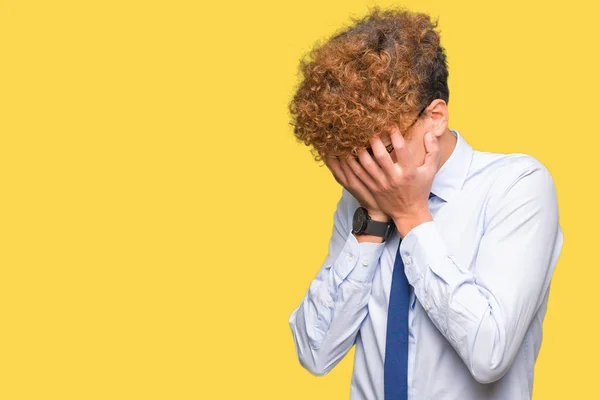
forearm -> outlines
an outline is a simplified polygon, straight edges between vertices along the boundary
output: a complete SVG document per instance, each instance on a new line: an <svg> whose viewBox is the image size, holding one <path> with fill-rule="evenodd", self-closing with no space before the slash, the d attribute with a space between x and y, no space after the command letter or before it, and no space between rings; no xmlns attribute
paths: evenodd
<svg viewBox="0 0 600 400"><path fill-rule="evenodd" d="M405 258L405 270L409 281L414 288L415 294L432 321L461 357L476 380L482 383L489 383L502 377L511 365L546 288L544 281L549 260L547 256L539 259L539 265L529 264L533 273L521 272L521 278L508 279L508 284L494 280L490 285L483 276L478 279L465 266L461 266L453 255L447 249L433 222L415 227L401 243L401 256ZM507 276L514 272L516 278L520 268L507 257L507 264L503 265ZM488 268L496 268L484 253L481 258L481 263L487 263Z"/></svg>
<svg viewBox="0 0 600 400"><path fill-rule="evenodd" d="M354 234L349 234L344 246L335 260L331 263L326 262L312 282L300 305L293 312L289 321L295 341L297 354L301 365L316 375L322 375L330 371L344 356L353 345L360 326L367 314L367 305L370 296L373 276L383 249L384 243L359 242Z"/></svg>

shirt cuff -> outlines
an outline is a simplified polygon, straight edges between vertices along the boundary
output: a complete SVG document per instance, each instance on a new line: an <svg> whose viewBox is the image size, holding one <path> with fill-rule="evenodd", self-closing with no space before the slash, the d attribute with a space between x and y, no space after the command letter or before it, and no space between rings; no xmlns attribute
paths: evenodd
<svg viewBox="0 0 600 400"><path fill-rule="evenodd" d="M371 282L373 278L377 265L385 246L385 242L378 243L368 242L359 242L351 231L344 245L333 266L335 272L342 280L349 279L362 282Z"/></svg>
<svg viewBox="0 0 600 400"><path fill-rule="evenodd" d="M414 287L416 282L424 277L427 269L431 269L436 275L444 280L449 286L454 287L463 280L463 274L459 267L454 261L449 253L444 241L436 227L434 221L428 221L412 228L402 240L400 246L400 253L404 263L406 276L410 284ZM451 263L447 262L450 259Z"/></svg>

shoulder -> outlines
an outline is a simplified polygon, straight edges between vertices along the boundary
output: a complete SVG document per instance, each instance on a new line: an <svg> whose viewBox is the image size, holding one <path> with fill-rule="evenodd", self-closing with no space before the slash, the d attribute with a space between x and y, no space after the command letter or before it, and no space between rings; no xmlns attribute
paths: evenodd
<svg viewBox="0 0 600 400"><path fill-rule="evenodd" d="M472 169L480 171L487 171L494 175L500 175L505 176L520 170L521 171L531 168L545 168L541 162L531 155L522 153L507 153L487 152L474 150L473 154Z"/></svg>
<svg viewBox="0 0 600 400"><path fill-rule="evenodd" d="M553 180L549 170L540 160L528 154L520 153L499 153L475 151L473 157L472 172L484 175L486 180L491 183L491 194L500 195L504 194L512 188L519 182L526 181L528 185L549 185L553 186Z"/></svg>
<svg viewBox="0 0 600 400"><path fill-rule="evenodd" d="M502 210L506 212L521 207L529 207L550 212L556 212L557 202L555 183L549 170L541 161L530 155L521 153L502 154L496 153L487 153L490 160L486 175L490 182L487 205L488 210L492 213Z"/></svg>

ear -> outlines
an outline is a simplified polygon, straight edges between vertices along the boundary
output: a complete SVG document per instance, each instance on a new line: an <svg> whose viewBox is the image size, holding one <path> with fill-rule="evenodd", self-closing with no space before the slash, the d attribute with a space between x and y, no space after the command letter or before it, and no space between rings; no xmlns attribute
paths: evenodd
<svg viewBox="0 0 600 400"><path fill-rule="evenodd" d="M437 137L440 137L446 130L448 126L448 110L447 105L445 101L441 99L434 99L427 108L425 112L427 116L426 119L426 127L427 132L431 132L433 134Z"/></svg>

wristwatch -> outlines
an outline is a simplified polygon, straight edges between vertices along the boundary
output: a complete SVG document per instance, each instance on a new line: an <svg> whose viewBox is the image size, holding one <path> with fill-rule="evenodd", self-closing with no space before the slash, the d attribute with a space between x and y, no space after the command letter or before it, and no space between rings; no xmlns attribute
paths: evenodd
<svg viewBox="0 0 600 400"><path fill-rule="evenodd" d="M395 228L393 220L386 222L372 220L368 213L367 209L361 206L356 209L353 218L353 225L352 232L359 234L368 234L383 237L384 241L391 236Z"/></svg>

